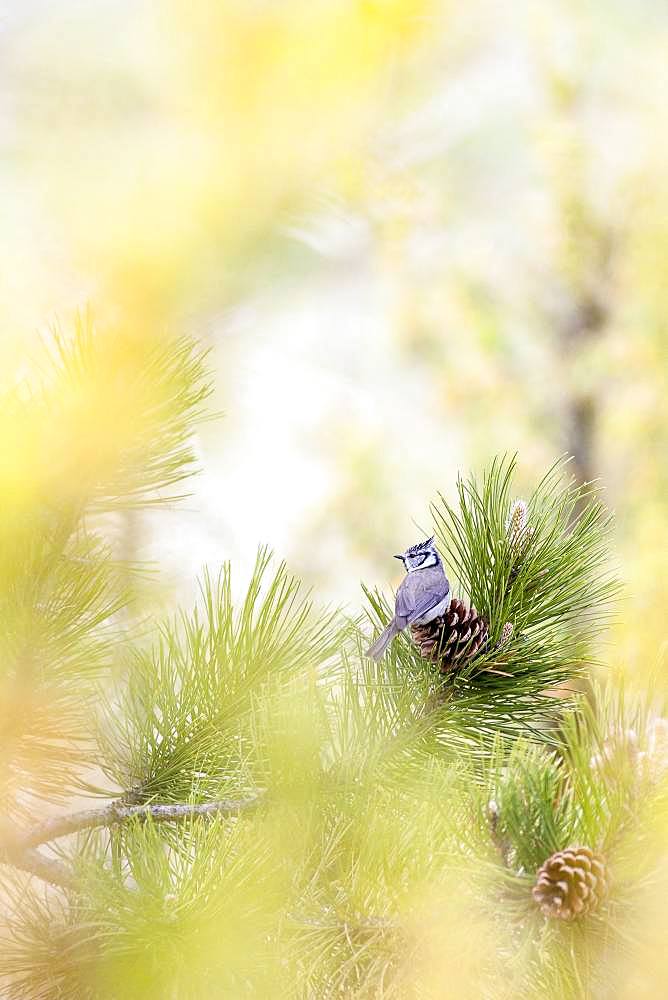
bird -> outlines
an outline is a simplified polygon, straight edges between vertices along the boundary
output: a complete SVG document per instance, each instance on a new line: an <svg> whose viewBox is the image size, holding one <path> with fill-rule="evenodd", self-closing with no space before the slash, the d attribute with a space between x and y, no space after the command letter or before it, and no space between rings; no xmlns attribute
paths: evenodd
<svg viewBox="0 0 668 1000"><path fill-rule="evenodd" d="M414 624L425 624L445 613L451 602L450 586L433 537L413 545L403 553L393 556L402 561L407 572L397 591L395 602L395 615L373 645L368 649L366 655L376 661L380 660L395 637L408 626Z"/></svg>

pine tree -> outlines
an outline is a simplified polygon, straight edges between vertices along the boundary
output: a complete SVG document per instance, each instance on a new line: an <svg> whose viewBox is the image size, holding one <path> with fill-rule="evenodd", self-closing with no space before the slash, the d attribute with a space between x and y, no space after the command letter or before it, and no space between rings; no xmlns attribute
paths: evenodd
<svg viewBox="0 0 668 1000"><path fill-rule="evenodd" d="M0 526L2 683L0 867L3 903L0 973L7 998L234 997L607 997L629 942L641 894L656 886L667 814L668 737L658 709L590 681L586 695L571 680L588 676L616 589L607 549L609 518L596 490L567 482L561 463L549 471L526 502L513 496L514 460L498 459L482 477L459 481L456 506L441 497L432 505L434 527L457 601L484 623L484 640L457 633L458 656L444 668L440 649L422 636L401 635L378 665L364 658L370 629L384 625L390 612L390 597L366 588L367 613L357 621L317 608L286 568L261 549L250 581L239 599L229 565L203 574L197 606L157 625L125 615L135 569L115 562L108 540L110 521L121 511L172 502L195 467L192 434L211 389L205 357L195 344L95 334L85 324L70 338L60 337L49 367L2 399L4 517Z"/></svg>

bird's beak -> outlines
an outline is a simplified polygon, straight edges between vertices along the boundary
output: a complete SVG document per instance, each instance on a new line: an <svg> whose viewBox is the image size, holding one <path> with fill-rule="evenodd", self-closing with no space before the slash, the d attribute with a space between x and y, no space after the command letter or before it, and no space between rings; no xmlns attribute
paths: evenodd
<svg viewBox="0 0 668 1000"><path fill-rule="evenodd" d="M404 561L404 555L402 554L397 554L393 556L393 557L402 561Z"/></svg>

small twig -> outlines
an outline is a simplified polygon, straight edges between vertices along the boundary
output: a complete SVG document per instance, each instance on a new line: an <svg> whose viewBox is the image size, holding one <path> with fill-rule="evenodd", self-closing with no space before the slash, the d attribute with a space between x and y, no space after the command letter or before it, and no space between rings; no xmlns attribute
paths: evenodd
<svg viewBox="0 0 668 1000"><path fill-rule="evenodd" d="M55 817L35 825L19 838L19 843L28 847L34 847L86 829L117 826L132 819L144 820L150 819L154 822L176 822L199 816L230 815L258 805L263 793L258 793L248 799L227 799L198 804L163 804L151 803L140 805L123 805L115 801L104 807Z"/></svg>

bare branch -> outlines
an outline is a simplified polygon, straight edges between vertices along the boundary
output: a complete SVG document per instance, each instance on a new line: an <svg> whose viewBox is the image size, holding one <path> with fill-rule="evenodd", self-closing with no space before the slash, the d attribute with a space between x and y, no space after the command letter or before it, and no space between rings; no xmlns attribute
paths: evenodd
<svg viewBox="0 0 668 1000"><path fill-rule="evenodd" d="M258 793L246 799L226 799L198 804L163 804L151 803L140 805L124 805L117 800L102 808L86 810L62 816L57 816L36 825L25 832L19 839L19 843L28 849L86 829L118 826L132 819L145 820L150 818L154 822L176 822L199 816L231 815L256 806L262 798L262 793Z"/></svg>
<svg viewBox="0 0 668 1000"><path fill-rule="evenodd" d="M58 860L44 857L39 851L32 847L3 849L0 853L0 862L29 873L56 887L66 889L74 889L76 885L76 880L73 872Z"/></svg>
<svg viewBox="0 0 668 1000"><path fill-rule="evenodd" d="M134 819L141 821L149 819L155 822L177 822L200 816L208 817L231 815L256 806L264 794L259 792L246 799L228 799L198 804L163 804L125 805L115 801L104 807L55 817L38 824L21 834L8 836L6 829L0 849L0 864L6 864L34 875L46 882L63 889L75 889L77 882L74 872L58 860L46 857L37 850L37 846L83 830L116 826Z"/></svg>

